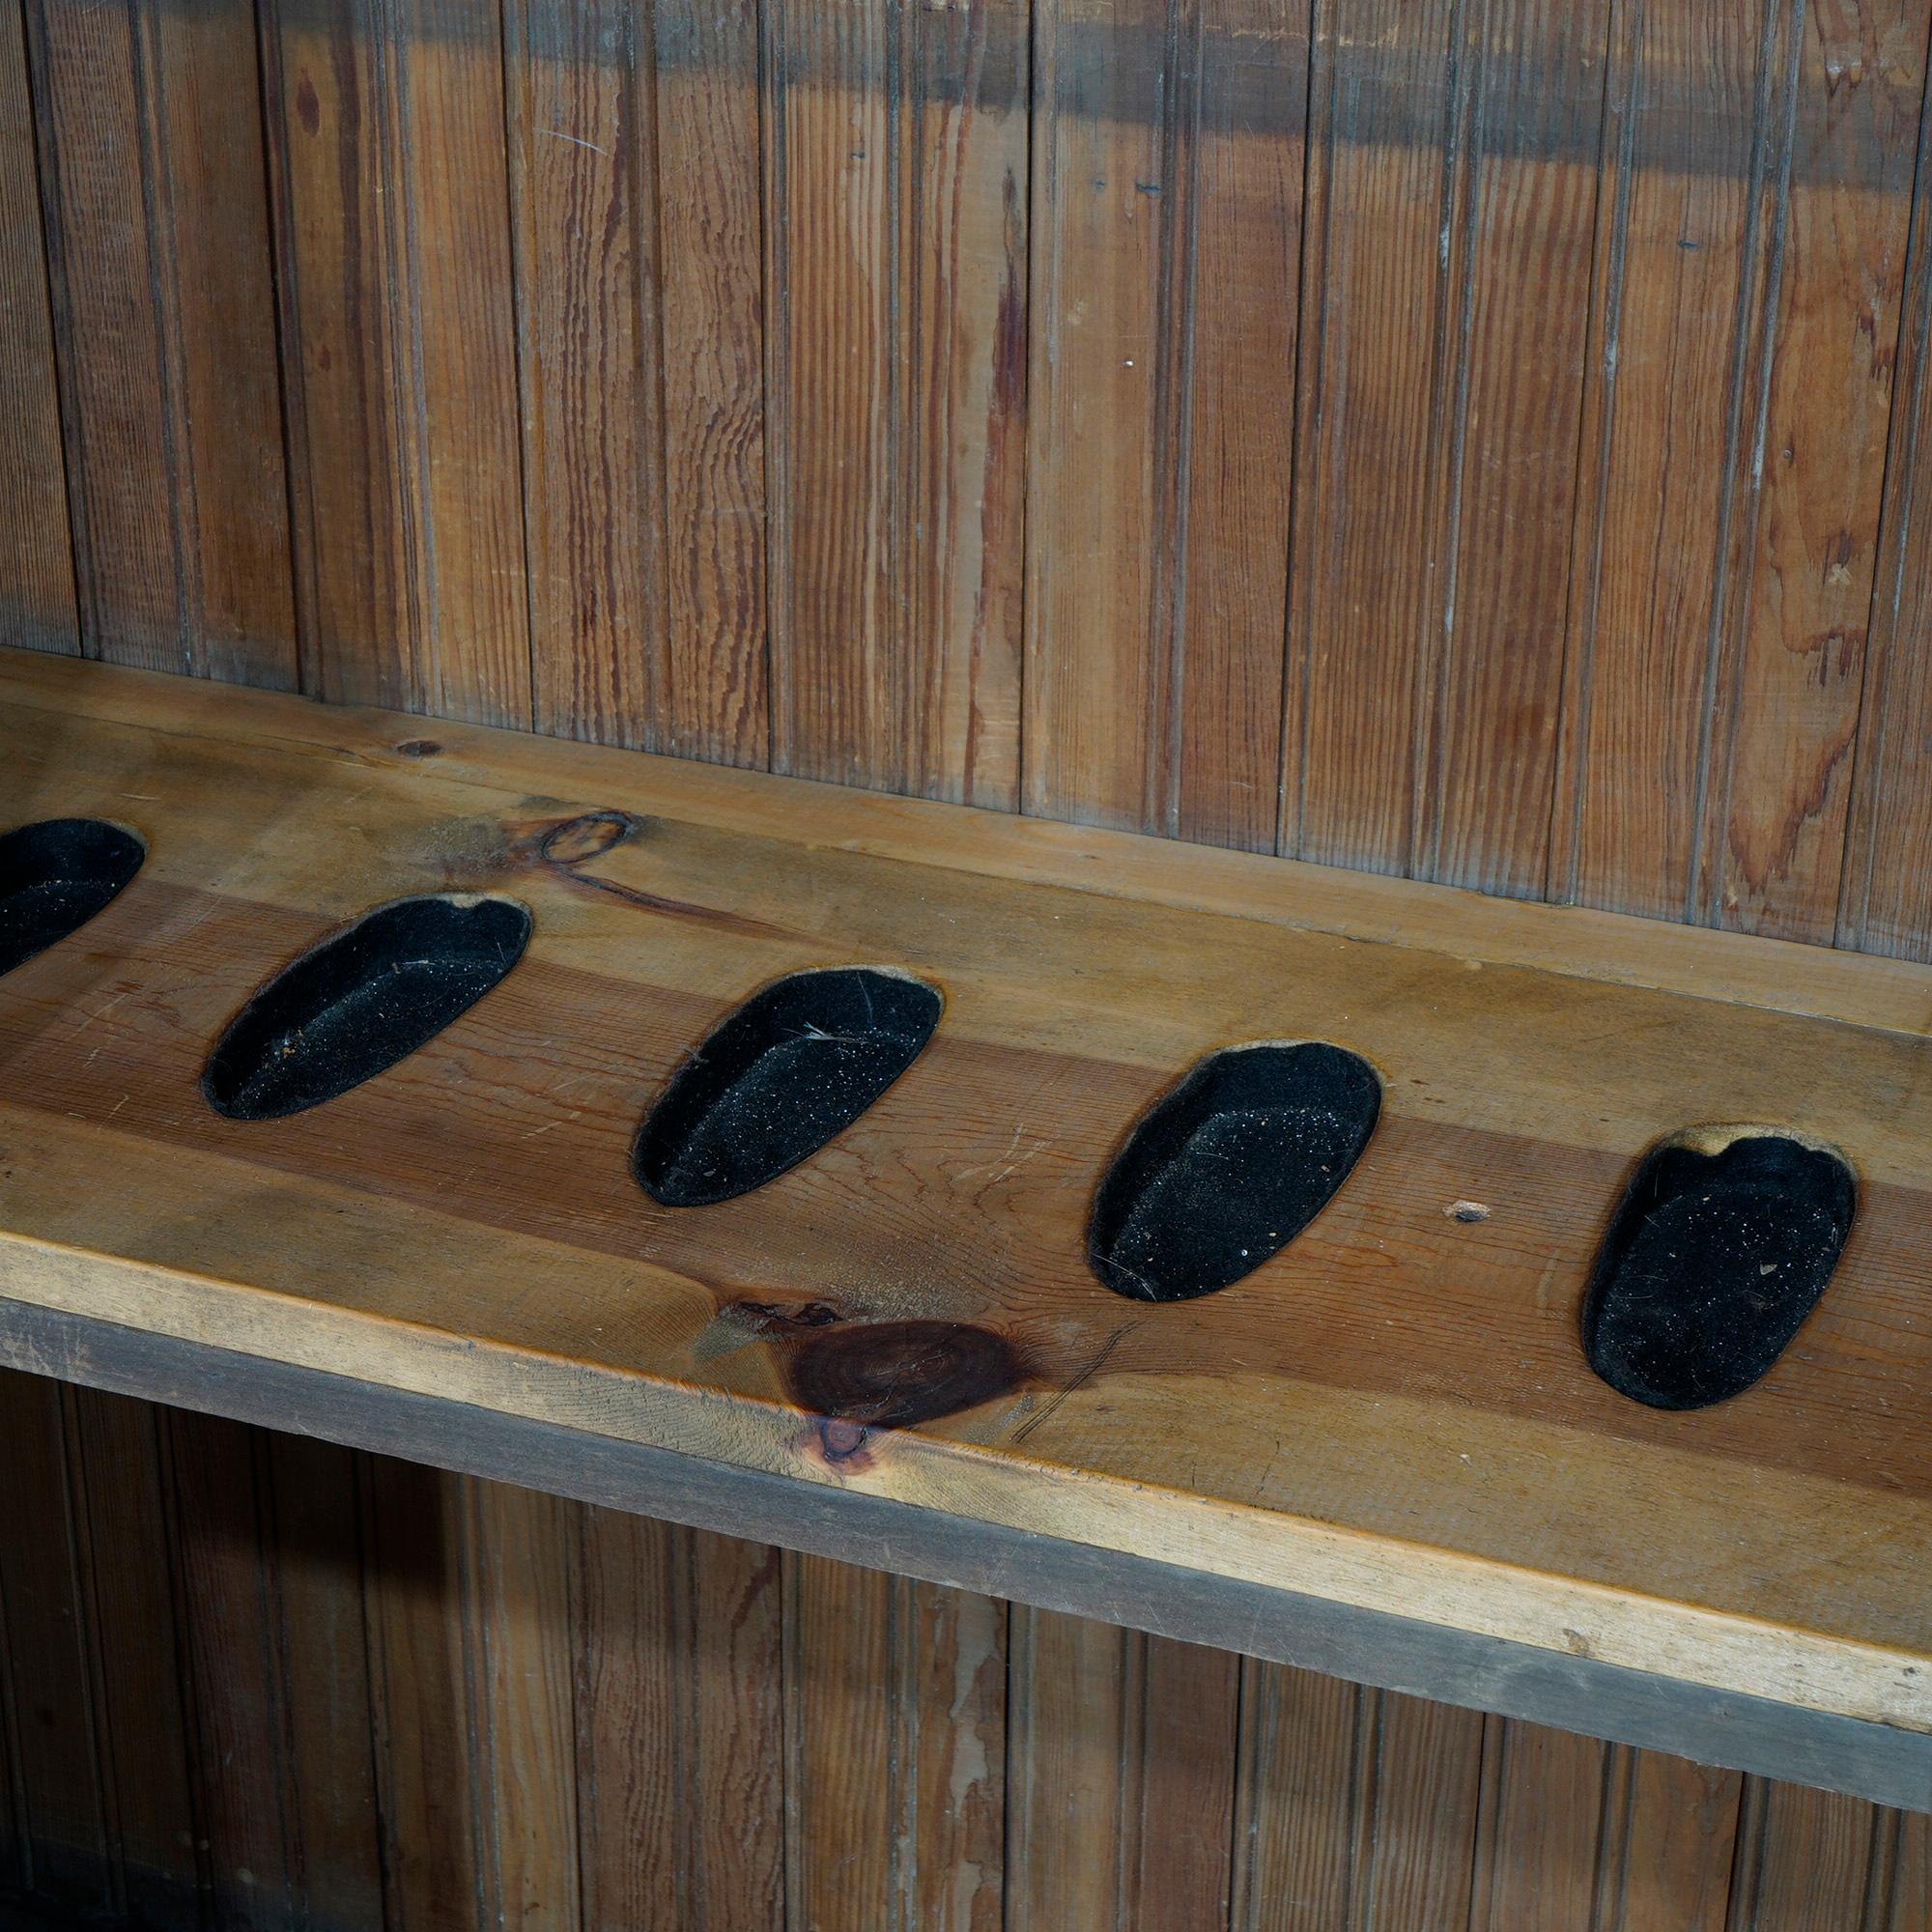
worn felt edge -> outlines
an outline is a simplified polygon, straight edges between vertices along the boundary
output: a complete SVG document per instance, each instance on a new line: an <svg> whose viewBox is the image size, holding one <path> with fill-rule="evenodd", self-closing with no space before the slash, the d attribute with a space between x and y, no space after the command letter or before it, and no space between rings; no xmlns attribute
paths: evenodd
<svg viewBox="0 0 1932 1932"><path fill-rule="evenodd" d="M824 1487L433 1396L373 1387L351 1378L15 1302L0 1302L0 1362L16 1369L234 1418L639 1513L1240 1652L1246 1655L1914 1809L1932 1809L1932 1737L1484 1636L1022 1530L970 1521L889 1498Z"/></svg>
<svg viewBox="0 0 1932 1932"><path fill-rule="evenodd" d="M1514 966L1923 1037L1932 1028L1932 966L1577 907L1492 897L1461 889L1011 814L361 707L325 706L304 698L11 648L0 648L0 702L160 735L205 737L237 753L299 753L351 761L401 776L518 796L575 789L579 798L720 830L1207 913L1444 954L1481 965ZM412 762L391 748L433 732L443 753L432 761Z"/></svg>
<svg viewBox="0 0 1932 1932"><path fill-rule="evenodd" d="M1010 1448L908 1431L881 1435L872 1468L829 1467L798 1446L810 1432L788 1406L439 1329L342 1306L0 1231L0 1299L116 1322L133 1297L145 1331L256 1360L347 1376L376 1391L441 1397L486 1409L762 1471L788 1481L802 1499L820 1490L874 1492L955 1518L961 1535L988 1526L1061 1535L1063 1505L1068 1538L1133 1560L1151 1559L1545 1650L1563 1651L1844 1718L1932 1732L1932 1657L1806 1631L1242 1504L1040 1462ZM405 1453L433 1456L433 1438Z"/></svg>

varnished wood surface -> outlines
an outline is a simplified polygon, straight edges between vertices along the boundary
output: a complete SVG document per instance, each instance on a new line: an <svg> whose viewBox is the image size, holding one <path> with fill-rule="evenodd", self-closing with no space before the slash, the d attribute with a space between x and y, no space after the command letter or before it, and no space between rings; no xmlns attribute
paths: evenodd
<svg viewBox="0 0 1932 1932"><path fill-rule="evenodd" d="M412 724L23 655L5 669L8 817L115 810L152 844L138 887L4 988L11 1168L0 1289L12 1298L945 1511L1853 1718L1930 1731L1923 1601L1926 1350L1920 1033L1782 1013L1723 999L1731 940L1704 939L1703 987L1664 992L1433 949L1384 944L979 869L978 816L713 772L692 809L684 769L469 729L430 753ZM1588 1375L1575 1334L1588 1258L1633 1157L1662 1131L1709 1118L1785 1122L1844 1147L1864 1188L1854 1240L1821 1311L1761 1388L1718 1409L1670 1417L1628 1405ZM1090 1187L1127 1125L1199 1053L1241 1038L1315 1036L1349 1043L1381 1067L1389 1094L1372 1149L1317 1226L1242 1285L1190 1305L1143 1308L1099 1290L1081 1254ZM718 1016L780 972L853 958L908 967L943 987L949 1009L934 1047L867 1118L807 1165L737 1203L681 1213L648 1205L624 1158L641 1106ZM538 931L523 968L430 1048L353 1094L285 1123L218 1122L194 1092L206 1047L255 983L338 921L405 891L507 889L532 907ZM825 1300L862 1350L866 1322L926 1318L982 1324L1014 1350L1019 1372L969 1409L904 1431L832 1431L792 1401L767 1316ZM594 810L632 814L634 837L575 866L540 857L545 832ZM897 820L897 857L854 851L873 816ZM1465 1198L1492 1209L1472 1226L1445 1212Z"/></svg>

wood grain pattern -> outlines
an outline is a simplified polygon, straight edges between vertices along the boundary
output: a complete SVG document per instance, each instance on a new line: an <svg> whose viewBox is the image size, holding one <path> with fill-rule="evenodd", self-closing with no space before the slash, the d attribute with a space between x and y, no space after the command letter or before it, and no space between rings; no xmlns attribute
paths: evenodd
<svg viewBox="0 0 1932 1932"><path fill-rule="evenodd" d="M347 8L286 0L268 12L270 110L294 486L296 557L301 599L304 689L334 699L419 706L487 722L528 725L532 711L500 33L453 0L367 0Z"/></svg>
<svg viewBox="0 0 1932 1932"><path fill-rule="evenodd" d="M141 885L89 929L125 963L114 1010L48 1005L58 952L14 975L5 1008L26 1094L9 1105L33 1150L11 1218L6 1276L25 1298L104 1316L136 1277L142 1324L242 1322L265 1352L410 1387L413 1377L525 1414L608 1388L607 1432L839 1481L785 1417L782 1351L689 1352L733 1295L770 1296L772 1263L859 1313L997 1321L1050 1388L1104 1362L1035 1420L1017 1385L984 1412L895 1435L873 1481L971 1517L1026 1528L1044 1505L1092 1512L1095 1539L1522 1641L1839 1711L1914 1723L1917 1599L1855 1554L1870 1535L1913 1536L1924 1460L1917 1413L1915 1034L1833 1027L1830 1082L1804 1074L1821 1023L1753 1008L1463 961L1419 943L1366 951L1318 931L1179 910L849 849L874 805L785 781L471 730L459 767L399 753L406 720L333 720L290 700L205 695L27 653L8 669L19 816L52 784L152 792L158 841ZM1630 1408L1584 1372L1570 1329L1598 1222L1574 1204L1610 1200L1634 1151L1684 1119L1785 1119L1848 1149L1865 1187L1855 1243L1805 1345L1754 1399L1686 1418ZM1152 1094L1215 1039L1296 1036L1347 1014L1347 1037L1389 1070L1391 1093L1375 1151L1315 1232L1273 1266L1274 1294L1236 1292L1137 1325L1098 1300L1080 1257L1084 1179ZM650 1224L650 1338L599 1324L600 1296L636 1308L626 1162L639 1071L666 1069L727 1001L786 967L858 949L936 978L963 1016L950 1039L827 1157L703 1220ZM471 1029L460 1105L441 1105L442 1045L327 1110L252 1143L178 1113L164 1095L268 963L356 908L422 885L508 883L535 906L544 946ZM138 1205L194 1159L219 1193L277 1148L277 1245L217 1224L192 1258L156 1240ZM599 862L605 891L532 852L526 799L570 795L651 824ZM94 1262L49 1249L101 1160L117 1164L119 1209L87 1234ZM438 1264L369 1281L353 1258L365 1240L403 1241L433 1213ZM220 827L259 796L304 802L262 826L244 876ZM538 1307L518 1287L561 1248L578 1271L568 1307ZM170 708L169 730L82 722L93 695ZM1269 1419L1285 1389L1315 1429L1288 1468ZM349 788L368 838L347 869L327 860ZM1479 1183L1495 1212L1472 1234L1442 1211ZM925 805L929 850L975 823L957 807ZM551 1043L542 1082L510 1070L531 1026ZM1848 1596L1799 1550L1839 1551L1861 1584ZM1177 1008L1162 960L1213 958ZM1179 1428L1188 1458L1184 1503L1159 1489ZM1404 1325L1412 1282L1426 1279L1441 1326ZM911 1254L950 1256L947 1272L907 1298ZM346 1185L364 1204L352 1238L322 1204ZM628 1014L621 1050L596 1025L602 987ZM1430 1447L1451 1414L1470 1461L1445 1465ZM1223 1380L1208 1430L1186 1383L1204 1373ZM1756 1485L1747 1543L1730 1524L1737 1482ZM99 1043L76 1067L63 1046L79 1013ZM32 723L48 702L68 720L57 753ZM235 725L270 720L279 750L256 751ZM1507 1076L1492 1052L1497 1011L1511 1014ZM509 1196L483 1178L511 1167L535 1183ZM812 848L810 894L791 889L801 840ZM492 810L484 777L493 750L508 761ZM1590 1146L1549 1135L1587 1113ZM143 902L161 923L128 954ZM451 1353L438 1330L491 1342ZM199 882L218 853L221 902ZM1720 979L1731 945L1704 939Z"/></svg>
<svg viewBox="0 0 1932 1932"><path fill-rule="evenodd" d="M37 78L41 160L83 635L90 656L290 689L296 672L282 440L253 22L244 12L144 4L111 13L61 0L25 10Z"/></svg>
<svg viewBox="0 0 1932 1932"><path fill-rule="evenodd" d="M1897 338L1912 173L1925 77L1926 20L1923 7L1880 0L1792 16L1787 130L1776 150L1780 171L1762 218L1775 237L1766 280L1766 338L1745 400L1752 413L1748 495L1733 521L1749 561L1738 565L1743 611L1719 658L1700 913L1713 922L1800 938L1828 939L1833 930L1845 837L1847 764L1859 718Z"/></svg>
<svg viewBox="0 0 1932 1932"><path fill-rule="evenodd" d="M604 1510L585 1512L578 1782L585 1924L673 1924L703 1932L778 1932L784 1919L780 1577L777 1551Z"/></svg>
<svg viewBox="0 0 1932 1932"><path fill-rule="evenodd" d="M771 84L766 169L769 392L784 404L770 422L773 764L803 775L1010 807L1018 753L1018 529L1025 427L1025 14L1011 0L932 9L773 4L767 11L765 62Z"/></svg>
<svg viewBox="0 0 1932 1932"><path fill-rule="evenodd" d="M1435 106L1444 144L1460 125L1459 96L1446 93L1456 10L1445 0L1350 8L1344 34L1333 7L1321 13L1312 54L1302 364L1297 429L1293 577L1297 754L1285 773L1280 850L1309 859L1399 873L1412 869L1420 804L1414 748L1430 695L1416 656L1434 630L1445 523L1439 470L1445 402L1441 354L1447 147L1406 136L1400 115Z"/></svg>
<svg viewBox="0 0 1932 1932"><path fill-rule="evenodd" d="M0 476L0 643L73 652L79 649L67 489L39 187L35 127L20 14L9 8L0 18L0 424L13 456Z"/></svg>
<svg viewBox="0 0 1932 1932"><path fill-rule="evenodd" d="M298 606L306 688L724 760L791 769L1237 844L1926 957L1922 378L1932 258L1922 218L1923 0L1621 0L1617 6L1006 0L825 15L795 1L267 6L259 75L248 9L143 0L116 14L41 0L0 19L0 410L14 454L0 486L0 638L288 683ZM569 1596L589 1576L648 1565L631 1522L585 1523L455 1482L418 1500L465 1539L414 1625L400 1720L464 1738L463 1797L432 1819L407 1777L376 1786L361 1617L388 1625L386 1570L365 1577L355 1495L392 1478L317 1444L250 1446L269 1597L181 1537L220 1496L182 1492L166 1419L72 1395L58 1419L71 1536L9 1558L14 1598L81 1607L78 1662L28 1616L61 1711L94 1711L95 1743L53 1755L1 1698L0 1869L24 1874L50 1803L92 1848L38 1876L161 1921L371 1922L386 1868L396 1916L676 1910L694 1922L778 1923L783 1768L726 1750L749 1794L734 1838L668 1807L655 1669ZM1209 1758L1235 1777L1231 1922L1373 1925L1464 1924L1479 1855L1489 1923L1747 1927L1919 1926L1928 1912L1920 1824L1750 1786L1667 1759L1569 1745L1400 1699L1341 1691L1269 1731L1273 1675L1251 1667L1212 1752L1167 1708L1133 1777ZM742 1641L704 1665L705 1731L749 1738L781 1722L780 1609L756 1548L687 1542L673 1621L753 1602ZM843 1809L822 1783L793 1819L892 1870L891 1910L984 1917L1002 1832L882 1850L872 1794ZM939 1637L853 1687L854 1724L948 1761L954 1743L916 1667ZM194 1727L281 1684L273 1799L202 1760ZM572 1672L597 1661L646 1716L635 1738L607 1723L557 1771ZM1194 1896L1193 1845L1123 1809L1118 1762L1103 1832ZM849 1678L900 1600L825 1566ZM1741 952L1764 1005L1819 1010L1826 982ZM644 1805L681 1903L662 1907L617 1821ZM488 1786L539 1774L554 1781L519 1838ZM1094 1629L1097 1706L1120 1711L1130 1652ZM395 1846L427 1832L456 1889L431 1901ZM1202 859L1187 893L1235 907L1256 883ZM1363 936L1403 932L1415 901L1356 901ZM1910 984L1871 980L1881 1024L1919 1024ZM1568 927L1565 971L1602 971L1602 928ZM1506 930L1444 919L1440 943L1508 952ZM43 252L43 208L62 298L58 389ZM1294 872L1281 905L1336 908L1321 876ZM269 244L255 128L264 102L274 218ZM1138 859L1106 845L1080 863L1144 882ZM929 1595L928 1620L983 1615L984 1600ZM215 1820L201 1849L179 1842L184 1804ZM202 1673L165 1668L196 1623ZM1347 1803L1308 1780L1354 1765ZM1549 1750L1578 1775L1524 1781ZM163 1772L195 1756L194 1797Z"/></svg>
<svg viewBox="0 0 1932 1932"><path fill-rule="evenodd" d="M786 1669L786 1924L818 1932L889 1932L903 1925L970 1932L1002 1925L1006 1740L1006 1607L987 1599L813 1557L784 1554Z"/></svg>

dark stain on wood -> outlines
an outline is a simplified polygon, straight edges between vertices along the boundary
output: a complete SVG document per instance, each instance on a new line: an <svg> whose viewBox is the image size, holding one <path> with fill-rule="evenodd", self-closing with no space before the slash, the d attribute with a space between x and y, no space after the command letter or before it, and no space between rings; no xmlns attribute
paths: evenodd
<svg viewBox="0 0 1932 1932"><path fill-rule="evenodd" d="M833 1326L809 1336L788 1349L781 1364L794 1401L829 1425L819 1432L828 1457L838 1461L863 1446L850 1430L895 1429L941 1418L992 1401L1020 1387L1030 1377L1025 1357L1007 1338L988 1327L955 1321L910 1320Z"/></svg>

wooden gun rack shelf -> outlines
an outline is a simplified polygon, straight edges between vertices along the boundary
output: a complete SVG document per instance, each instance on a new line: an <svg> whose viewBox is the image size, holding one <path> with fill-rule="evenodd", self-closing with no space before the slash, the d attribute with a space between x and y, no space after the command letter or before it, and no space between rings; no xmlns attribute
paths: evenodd
<svg viewBox="0 0 1932 1932"><path fill-rule="evenodd" d="M1393 881L15 653L0 653L0 828L74 815L115 821L146 842L143 869L93 921L0 979L0 1360L113 1387L1919 1807L1932 1807L1932 1094L1927 1078L1932 970ZM1747 1395L1686 1413L1642 1407L1590 1373L1578 1307L1603 1231L1643 1150L1686 1123L1774 1122L1842 1148L1859 1176L1860 1210L1832 1286L1773 1372ZM1141 1304L1103 1288L1085 1257L1093 1190L1132 1123L1208 1051L1277 1037L1335 1040L1380 1069L1386 1097L1367 1152L1313 1225L1247 1279L1198 1300ZM786 973L858 963L903 969L944 995L931 1045L855 1124L777 1180L713 1207L663 1208L633 1178L632 1143L654 1095L724 1015ZM426 892L500 894L529 909L533 931L518 967L426 1046L341 1097L280 1121L222 1119L198 1083L227 1022L288 960L377 904ZM885 1405L828 1416L799 1364L828 1355ZM964 1332L979 1350L971 1389L922 1408L917 1391Z"/></svg>

